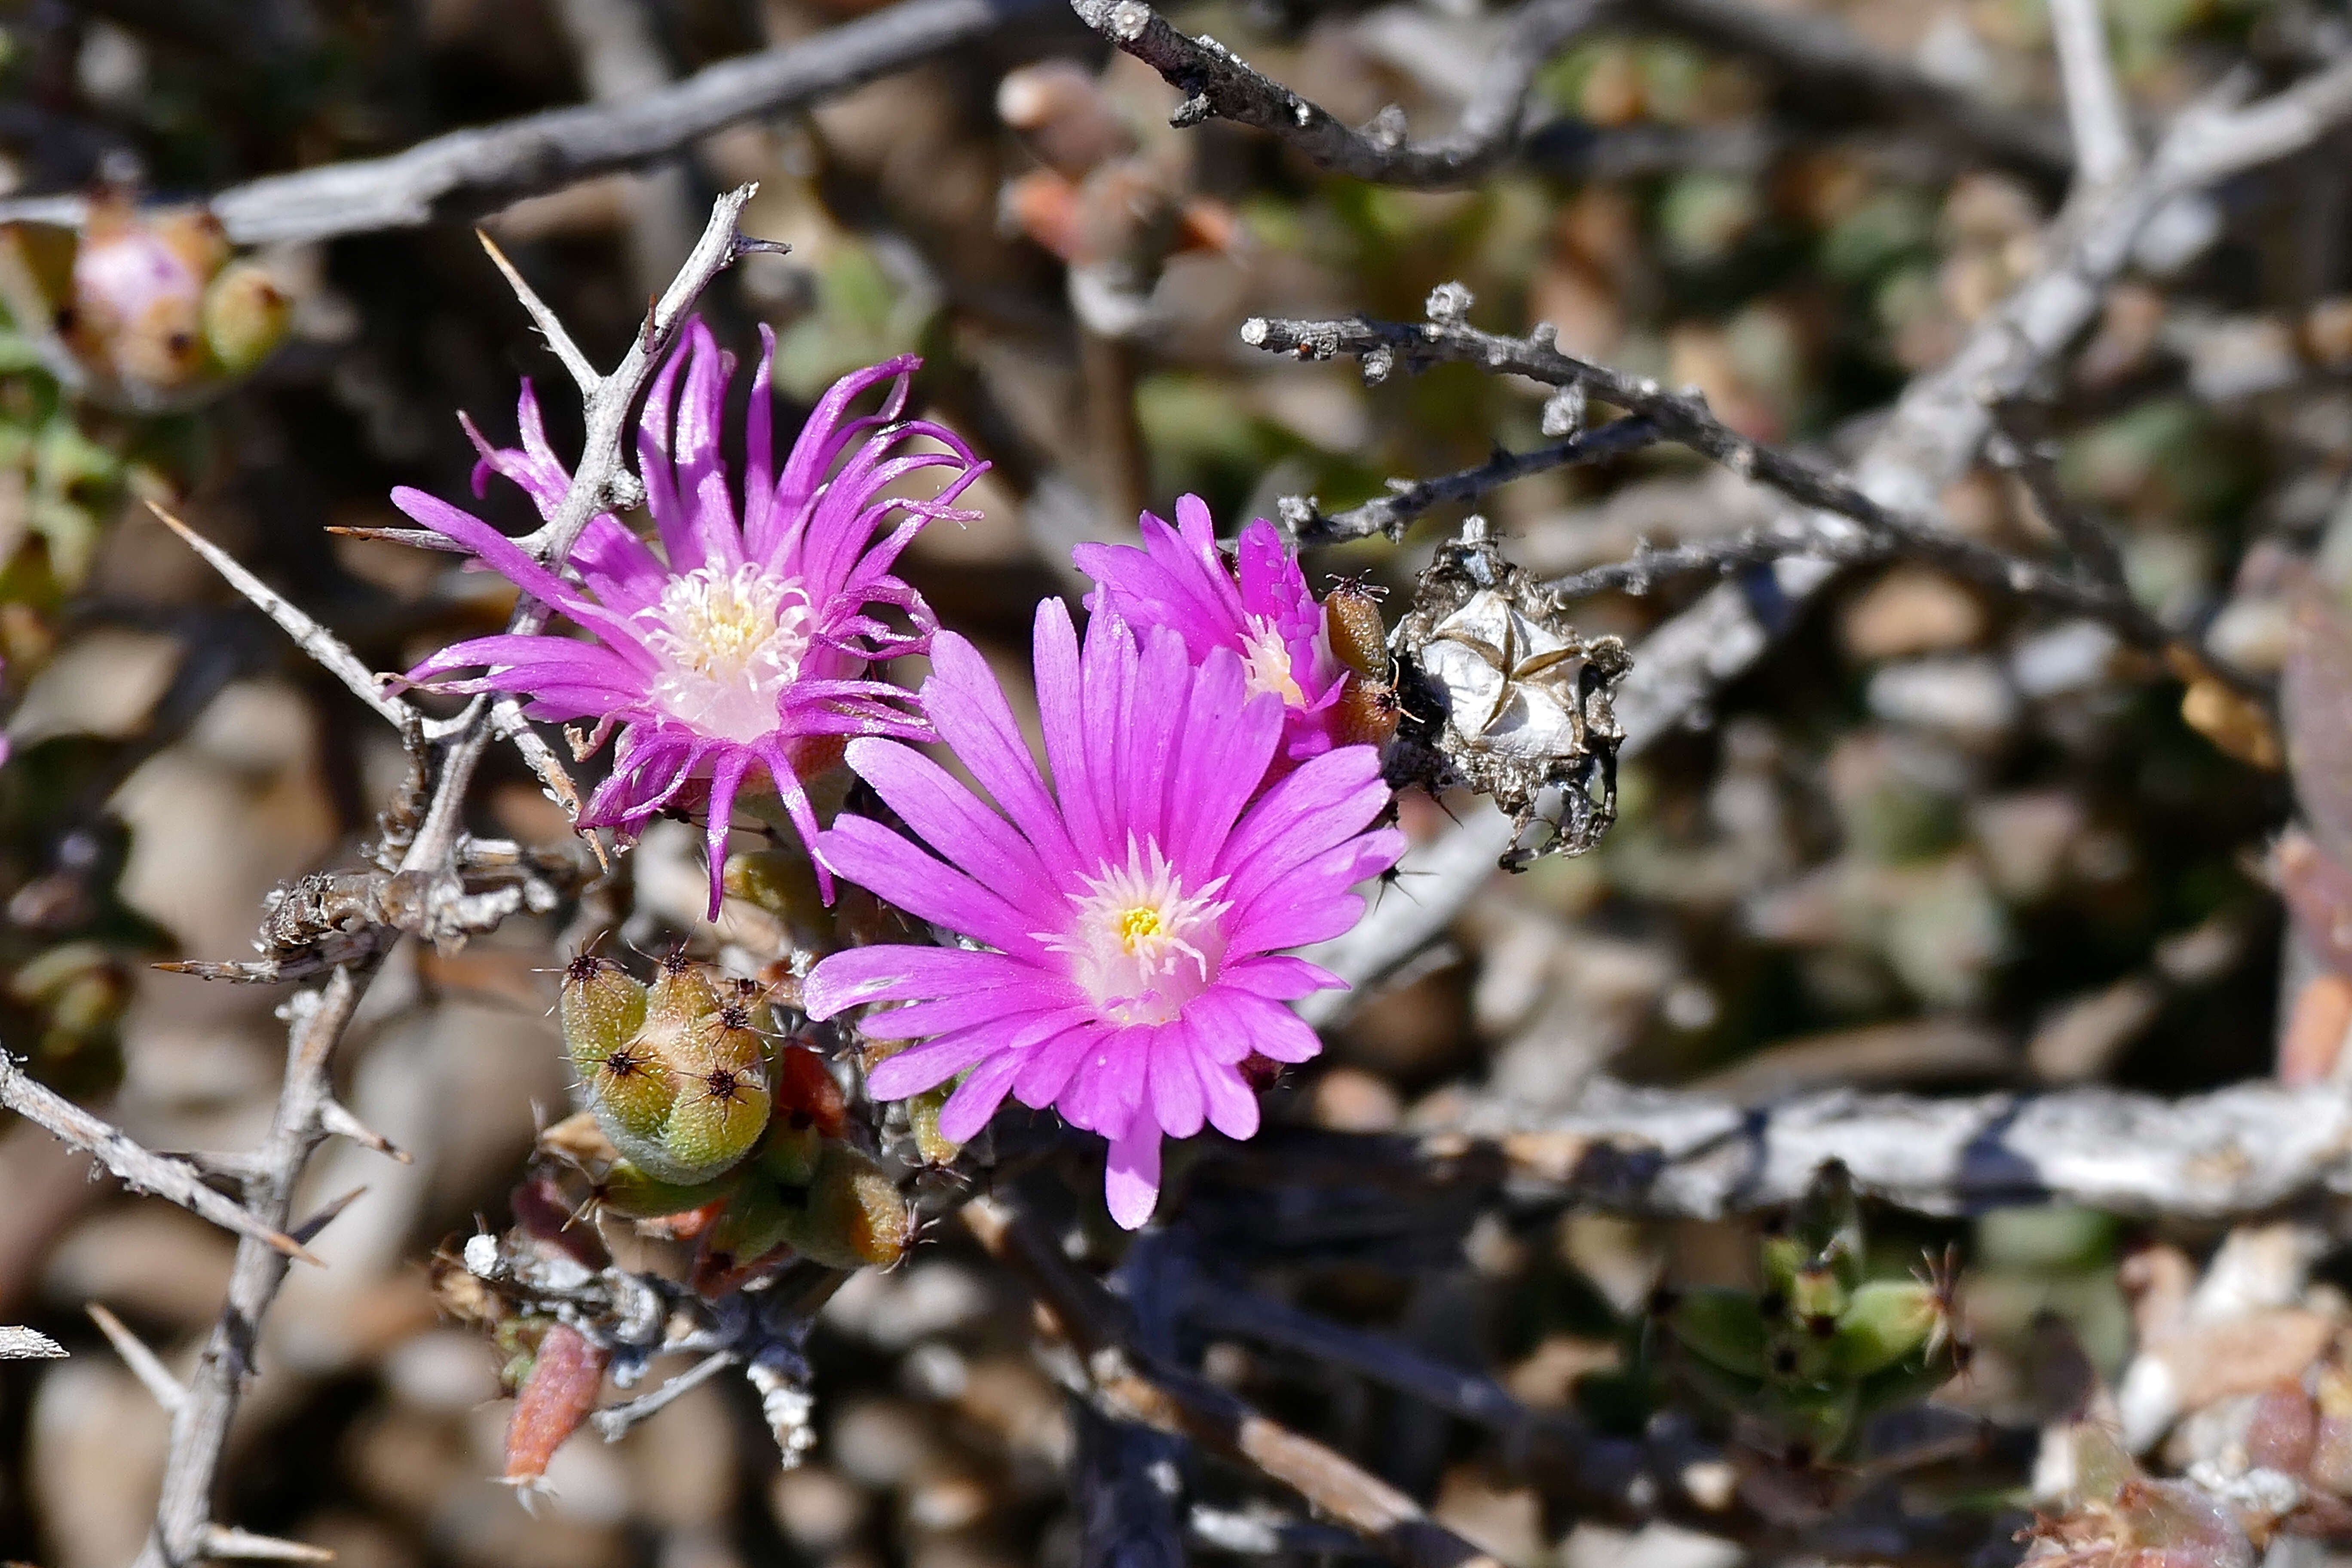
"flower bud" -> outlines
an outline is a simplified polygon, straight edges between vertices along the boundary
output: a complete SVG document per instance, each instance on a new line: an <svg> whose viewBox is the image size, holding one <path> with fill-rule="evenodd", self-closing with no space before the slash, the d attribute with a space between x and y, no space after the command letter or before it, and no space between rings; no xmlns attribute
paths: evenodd
<svg viewBox="0 0 2352 1568"><path fill-rule="evenodd" d="M778 1121L793 1128L809 1127L827 1139L842 1137L846 1126L846 1105L839 1088L821 1056L804 1047L787 1046L774 1053L775 1113Z"/></svg>
<svg viewBox="0 0 2352 1568"><path fill-rule="evenodd" d="M792 1242L803 1255L831 1267L853 1269L865 1265L887 1266L899 1261L912 1238L912 1217L894 1182L867 1156L844 1142L828 1143L801 1220L792 1227Z"/></svg>
<svg viewBox="0 0 2352 1568"><path fill-rule="evenodd" d="M1356 675L1369 681L1386 681L1391 665L1387 649L1387 629L1379 610L1377 595L1357 581L1343 581L1334 586L1323 602L1326 628L1333 653Z"/></svg>
<svg viewBox="0 0 2352 1568"><path fill-rule="evenodd" d="M257 367L283 342L291 320L292 303L264 270L248 263L236 263L224 269L205 289L202 309L203 337L218 368L228 376L243 376Z"/></svg>
<svg viewBox="0 0 2352 1568"><path fill-rule="evenodd" d="M1914 1280L1882 1280L1864 1283L1854 1291L1829 1344L1828 1368L1832 1375L1857 1378L1878 1373L1909 1357L1927 1354L1940 1346L1949 1329L1945 1308L1932 1286Z"/></svg>
<svg viewBox="0 0 2352 1568"><path fill-rule="evenodd" d="M1340 744L1367 744L1384 748L1394 736L1403 715L1396 689L1387 682L1352 676L1346 682L1337 705L1339 739Z"/></svg>
<svg viewBox="0 0 2352 1568"><path fill-rule="evenodd" d="M750 1270L790 1244L800 1210L772 1182L755 1177L740 1182L734 1194L703 1234L690 1278L695 1289L709 1296L739 1283Z"/></svg>
<svg viewBox="0 0 2352 1568"><path fill-rule="evenodd" d="M751 903L797 928L825 906L812 863L796 845L793 849L772 848L743 852L729 857L725 864L722 885L728 896Z"/></svg>
<svg viewBox="0 0 2352 1568"><path fill-rule="evenodd" d="M950 1081L906 1100L911 1126L920 1157L927 1165L945 1166L955 1159L961 1146L944 1136L940 1130L940 1116L955 1086Z"/></svg>
<svg viewBox="0 0 2352 1568"><path fill-rule="evenodd" d="M542 1477L556 1449L585 1420L600 1391L610 1353L565 1324L557 1321L547 1326L520 1392L506 1437L504 1476L509 1482L535 1481Z"/></svg>
<svg viewBox="0 0 2352 1568"><path fill-rule="evenodd" d="M1765 1375L1768 1363L1768 1327L1752 1292L1727 1287L1703 1287L1677 1292L1664 1317L1668 1328L1683 1347L1723 1370L1756 1379Z"/></svg>
<svg viewBox="0 0 2352 1568"><path fill-rule="evenodd" d="M778 1121L761 1147L756 1162L760 1171L780 1188L798 1192L809 1188L815 1180L827 1141L814 1126L793 1128Z"/></svg>
<svg viewBox="0 0 2352 1568"><path fill-rule="evenodd" d="M698 1183L667 1182L649 1175L629 1161L617 1161L594 1185L594 1197L602 1205L628 1217L648 1219L675 1215L699 1209L729 1194L730 1183L724 1177Z"/></svg>
<svg viewBox="0 0 2352 1568"><path fill-rule="evenodd" d="M647 990L611 962L585 953L572 959L565 970L559 1000L559 1021L575 1068L584 1075L606 1056L627 1046L642 1029L647 1014Z"/></svg>

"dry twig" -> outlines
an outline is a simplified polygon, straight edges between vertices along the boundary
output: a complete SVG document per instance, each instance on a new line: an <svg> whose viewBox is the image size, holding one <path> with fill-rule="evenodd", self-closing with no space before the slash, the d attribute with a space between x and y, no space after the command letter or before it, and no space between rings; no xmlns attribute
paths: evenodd
<svg viewBox="0 0 2352 1568"><path fill-rule="evenodd" d="M1420 144L1406 141L1402 113L1391 107L1363 132L1349 128L1324 110L1255 70L1217 40L1182 35L1142 0L1072 0L1078 17L1118 47L1146 63L1188 97L1170 119L1180 129L1219 117L1276 133L1320 166L1357 178L1413 187L1445 187L1472 184L1510 154L1517 144L1528 96L1538 68L1595 20L1601 0L1529 0L1512 18L1508 31L1482 70L1479 86L1452 135Z"/></svg>
<svg viewBox="0 0 2352 1568"><path fill-rule="evenodd" d="M551 110L499 124L452 132L385 157L337 163L264 178L218 192L207 203L233 241L243 245L308 241L473 216L598 174L670 158L712 132L748 118L782 113L971 43L1023 15L1044 7L1044 0L901 0L900 4L805 40L718 63L673 86L618 101ZM0 205L0 219L79 226L86 211L79 199L46 196Z"/></svg>
<svg viewBox="0 0 2352 1568"><path fill-rule="evenodd" d="M1916 379L1897 401L1881 431L1837 489L1889 511L1930 516L1942 491L1968 468L1990 431L1994 410L2015 401L2093 320L2106 289L2129 262L2140 236L2167 204L2221 179L2309 147L2352 112L2352 61L2340 61L2263 100L2240 108L2221 94L2179 115L2156 153L2130 180L2078 190L2044 237L2044 267L1980 321L1950 362ZM1649 634L1615 702L1630 759L1706 709L1714 691L1748 668L1837 570L1837 563L1814 553L1774 557L1768 571L1717 587ZM1510 844L1508 823L1497 814L1482 814L1408 858L1410 899L1392 899L1317 959L1360 986L1401 964L1451 923ZM1717 448L1698 447L1738 472L1749 444L1704 432ZM1803 468L1787 505L1818 504L1817 470ZM1327 993L1307 1010L1325 1022L1345 1009L1344 994ZM1648 400L1666 395L1618 376L1615 382ZM1812 520L1798 515L1792 528L1799 537L1815 536Z"/></svg>
<svg viewBox="0 0 2352 1568"><path fill-rule="evenodd" d="M1700 1093L1630 1089L1602 1080L1568 1114L1531 1118L1501 1102L1476 1104L1450 1129L1423 1136L1421 1157L1453 1160L1485 1143L1500 1149L1516 1187L1631 1214L1714 1218L1796 1200L1824 1161L1843 1161L1863 1189L1888 1203L1928 1214L1964 1215L2002 1206L2056 1202L2119 1214L2221 1220L2263 1213L2300 1199L2352 1193L2352 1100L2335 1090L2253 1081L2177 1101L2099 1088L1945 1100L1832 1091L1750 1107Z"/></svg>

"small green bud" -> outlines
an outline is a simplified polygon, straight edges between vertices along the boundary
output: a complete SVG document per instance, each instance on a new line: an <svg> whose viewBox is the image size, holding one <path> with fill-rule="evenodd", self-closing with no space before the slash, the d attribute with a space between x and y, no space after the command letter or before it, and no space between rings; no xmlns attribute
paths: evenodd
<svg viewBox="0 0 2352 1568"><path fill-rule="evenodd" d="M291 321L292 304L264 270L249 263L238 262L225 268L207 286L201 307L205 341L219 368L228 375L241 376L257 368L283 342Z"/></svg>
<svg viewBox="0 0 2352 1568"><path fill-rule="evenodd" d="M697 1076L680 1076L677 1098L658 1136L669 1170L655 1169L656 1173L684 1181L703 1180L733 1165L751 1151L767 1126L771 1103L764 1068L755 1056L744 1066L715 1066Z"/></svg>
<svg viewBox="0 0 2352 1568"><path fill-rule="evenodd" d="M895 1264L905 1253L912 1236L912 1217L894 1182L868 1157L845 1143L835 1142L827 1145L803 1213L792 1228L791 1241L803 1255L830 1267L849 1269Z"/></svg>
<svg viewBox="0 0 2352 1568"><path fill-rule="evenodd" d="M1923 1356L1938 1348L1948 1329L1944 1307L1933 1287L1915 1280L1878 1280L1864 1284L1854 1291L1830 1342L1829 1368L1833 1375L1858 1378L1875 1373L1909 1357Z"/></svg>
<svg viewBox="0 0 2352 1568"><path fill-rule="evenodd" d="M746 1270L789 1245L799 1209L769 1182L754 1179L740 1183L734 1195L703 1236L692 1275L697 1289L708 1291L730 1286Z"/></svg>
<svg viewBox="0 0 2352 1568"><path fill-rule="evenodd" d="M610 1054L626 1047L645 1025L647 1003L646 990L614 963L584 952L573 958L566 967L560 995L559 1017L567 1047L576 1068L584 1077Z"/></svg>
<svg viewBox="0 0 2352 1568"><path fill-rule="evenodd" d="M1723 1370L1750 1378L1762 1378L1768 1372L1768 1327L1753 1293L1728 1287L1703 1287L1677 1292L1664 1317L1670 1331L1684 1348Z"/></svg>
<svg viewBox="0 0 2352 1568"><path fill-rule="evenodd" d="M950 1082L909 1098L907 1102L909 1119L920 1157L927 1165L947 1165L954 1160L961 1146L944 1137L940 1131L940 1115L956 1085Z"/></svg>
<svg viewBox="0 0 2352 1568"><path fill-rule="evenodd" d="M756 1163L780 1187L796 1190L808 1188L814 1182L826 1141L814 1126L792 1127L779 1122L762 1145Z"/></svg>
<svg viewBox="0 0 2352 1568"><path fill-rule="evenodd" d="M625 1159L614 1163L595 1187L595 1197L606 1207L631 1218L657 1218L690 1212L728 1194L730 1184L724 1178L698 1183L677 1183L663 1181L649 1175Z"/></svg>
<svg viewBox="0 0 2352 1568"><path fill-rule="evenodd" d="M637 1038L642 1045L667 1064L682 1071L696 1063L695 1049L715 1021L721 1004L701 967L675 953L666 960L647 994L646 1016Z"/></svg>
<svg viewBox="0 0 2352 1568"><path fill-rule="evenodd" d="M1837 1321L1849 1304L1848 1288L1841 1277L1840 1270L1825 1263L1815 1263L1801 1269L1793 1276L1786 1296L1788 1312L1798 1325L1808 1325L1819 1320Z"/></svg>

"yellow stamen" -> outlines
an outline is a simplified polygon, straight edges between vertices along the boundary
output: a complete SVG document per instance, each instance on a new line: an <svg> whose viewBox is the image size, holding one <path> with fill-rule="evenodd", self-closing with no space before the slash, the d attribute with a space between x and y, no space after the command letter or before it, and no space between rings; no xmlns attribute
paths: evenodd
<svg viewBox="0 0 2352 1568"><path fill-rule="evenodd" d="M1134 953L1139 942L1159 934L1164 927L1160 911L1151 907L1136 907L1127 910L1118 918L1118 926L1124 950L1129 953Z"/></svg>

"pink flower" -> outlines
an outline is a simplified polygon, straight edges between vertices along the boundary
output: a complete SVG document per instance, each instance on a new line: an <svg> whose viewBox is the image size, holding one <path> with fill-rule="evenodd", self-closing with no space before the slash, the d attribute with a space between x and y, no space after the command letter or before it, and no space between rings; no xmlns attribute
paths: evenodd
<svg viewBox="0 0 2352 1568"><path fill-rule="evenodd" d="M1106 1191L1112 1216L1129 1229L1142 1225L1157 1201L1161 1135L1192 1136L1207 1121L1234 1139L1255 1132L1259 1108L1238 1067L1251 1054L1294 1063L1318 1054L1317 1035L1283 1003L1342 981L1281 950L1340 935L1361 917L1363 900L1349 889L1394 864L1404 843L1396 830L1366 831L1390 800L1372 747L1328 750L1258 793L1284 724L1282 704L1251 689L1241 657L1219 647L1196 666L1182 638L1167 626L1137 636L1113 615L1097 616L1081 651L1066 608L1048 599L1036 614L1034 664L1053 787L1042 781L995 678L968 641L942 633L922 698L944 741L995 802L994 811L919 752L881 739L851 742L848 763L943 860L873 822L845 815L815 845L834 870L919 917L995 950L884 945L835 953L815 966L803 991L807 1012L822 1020L862 1003L914 1002L866 1018L867 1034L926 1041L880 1063L867 1086L881 1100L918 1094L971 1068L941 1112L940 1131L957 1142L973 1137L1009 1093L1109 1140Z"/></svg>
<svg viewBox="0 0 2352 1568"><path fill-rule="evenodd" d="M777 473L772 470L771 333L751 387L740 521L720 451L722 399L733 365L698 321L653 384L638 433L639 468L662 552L658 555L612 515L593 519L570 558L580 584L558 577L488 524L435 498L404 487L392 499L409 517L460 545L589 635L499 635L463 641L424 660L406 679L446 690L525 693L528 716L554 722L595 719L597 739L620 727L612 772L581 812L578 826L635 832L666 806L701 806L708 814L711 915L717 915L731 805L749 777L764 770L805 842L818 832L805 782L837 763L844 736L932 737L912 694L868 675L872 663L926 650L938 626L924 600L889 568L929 519L972 517L952 502L985 468L949 429L923 420L899 421L916 359L908 355L845 376L825 393ZM561 505L571 478L550 447L528 382L519 407L522 448L494 449L467 424L482 458L474 474L478 495L493 470L517 482L548 516ZM934 466L959 470L935 500L906 500L887 493L910 472ZM877 414L845 418L856 395L886 381L894 384ZM891 454L921 436L949 450ZM902 520L877 542L877 530L894 510Z"/></svg>
<svg viewBox="0 0 2352 1568"><path fill-rule="evenodd" d="M1272 524L1259 519L1244 529L1237 541L1237 576L1217 550L1212 516L1198 496L1179 498L1177 529L1148 512L1139 520L1143 546L1081 544L1073 551L1076 563L1100 585L1086 603L1093 611L1109 610L1137 627L1172 626L1197 662L1220 647L1241 656L1250 693L1273 692L1282 697L1286 714L1276 770L1330 750L1339 741L1339 704L1347 673L1331 648L1322 613L1294 553L1285 548Z"/></svg>

